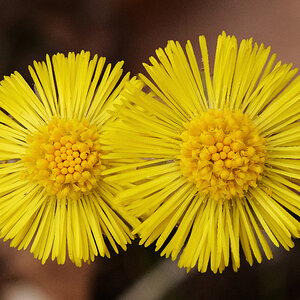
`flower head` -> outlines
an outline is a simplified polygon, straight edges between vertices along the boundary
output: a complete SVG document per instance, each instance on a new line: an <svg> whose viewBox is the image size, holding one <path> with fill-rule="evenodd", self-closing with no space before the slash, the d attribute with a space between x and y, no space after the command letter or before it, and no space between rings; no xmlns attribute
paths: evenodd
<svg viewBox="0 0 300 300"><path fill-rule="evenodd" d="M293 215L300 215L300 198L296 191L300 190L297 182L300 178L299 152L300 148L300 78L292 79L298 70L291 70L291 65L277 63L274 67L275 53L269 59L270 49L252 43L252 39L242 41L238 47L236 39L223 33L218 39L212 78L209 63L205 37L199 37L204 71L200 71L190 41L186 45L186 55L178 42L170 41L165 49L156 50L158 59L150 58L151 65L144 65L152 80L141 74L140 75L150 94L129 84L122 107L118 113L120 122L114 124L114 133L110 137L114 155L127 163L122 169L110 169L109 182L127 185L127 189L119 194L118 199L126 208L143 221L134 231L141 237L141 244L148 245L156 241L156 250L163 249L161 255L175 259L180 253L179 266L191 269L198 263L198 271L205 272L209 264L213 272L222 272L231 259L234 271L239 268L241 247L248 262L252 266L254 257L258 262L262 262L262 251L269 260L272 256L270 241L277 247L281 244L288 251L293 245L292 237L300 237L300 224Z"/></svg>
<svg viewBox="0 0 300 300"><path fill-rule="evenodd" d="M52 259L56 259L59 264L64 263L67 255L79 267L83 261L93 261L96 255L110 256L106 239L117 253L117 245L125 249L131 238L129 224L136 225L137 220L114 203L114 197L118 191L117 186L105 182L101 172L111 167L105 156L110 153L102 144L101 139L110 123L115 121L108 113L130 75L128 74L121 79L123 62L118 62L114 68L109 63L105 68L105 57L90 59L90 53L83 51L79 54L69 53L67 57L62 54L56 54L50 59L48 55L45 62L34 62L34 68L28 67L35 85L33 91L20 74L16 72L9 77L5 77L0 86L0 105L2 109L0 113L0 159L2 163L0 167L0 236L6 240L12 239L11 246L26 249L31 243L31 252L45 263L52 251Z"/></svg>

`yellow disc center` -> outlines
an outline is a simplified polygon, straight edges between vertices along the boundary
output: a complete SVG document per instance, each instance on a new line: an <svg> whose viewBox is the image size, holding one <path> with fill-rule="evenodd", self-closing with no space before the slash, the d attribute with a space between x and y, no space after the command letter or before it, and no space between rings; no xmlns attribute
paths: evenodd
<svg viewBox="0 0 300 300"><path fill-rule="evenodd" d="M45 187L46 191L51 195L55 195L59 198L69 197L77 199L84 193L86 193L96 187L103 167L100 158L100 145L96 126L92 126L87 120L80 121L76 120L68 120L53 118L48 124L40 128L37 132L32 135L28 136L27 141L29 145L24 157L22 159L27 169L26 176L29 180L36 182Z"/></svg>
<svg viewBox="0 0 300 300"><path fill-rule="evenodd" d="M258 180L261 180L266 154L264 139L260 136L256 127L249 118L240 111L221 111L211 109L185 124L186 129L182 134L182 144L181 148L180 161L182 173L192 182L194 182L199 190L217 200L226 200L236 197L243 197L249 186L256 186Z"/></svg>

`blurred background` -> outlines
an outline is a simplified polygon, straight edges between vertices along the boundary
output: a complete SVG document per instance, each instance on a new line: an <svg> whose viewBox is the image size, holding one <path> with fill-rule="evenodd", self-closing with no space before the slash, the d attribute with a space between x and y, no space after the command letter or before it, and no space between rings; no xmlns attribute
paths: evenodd
<svg viewBox="0 0 300 300"><path fill-rule="evenodd" d="M217 36L224 30L229 34L235 35L238 39L253 37L255 42L273 46L271 51L277 53L280 60L287 63L293 62L295 67L300 67L300 0L251 0L247 1L239 0L164 0L145 1L141 0L46 0L42 1L0 0L0 78L17 70L30 82L27 66L34 60L43 60L46 53L52 54L71 51L89 50L94 54L107 57L108 61L115 63L119 60L125 60L125 70L134 74L143 71L142 62L148 61L148 57L154 54L156 48L165 46L169 38L185 43L189 38L197 49L198 34L204 34L207 39L210 56L213 60ZM300 244L298 239L295 247L288 253L282 247L274 250L274 258L271 262L264 259L262 264L255 263L252 268L243 260L239 271L235 273L229 268L221 275L214 275L209 271L205 274L201 274L196 271L186 274L185 270L179 270L174 263L159 256L152 247L147 248L139 247L137 241L128 247L128 251L112 255L111 260L99 258L92 264L77 268L69 263L60 267L54 262L47 262L44 266L27 251L19 251L9 247L9 243L0 241L0 300L39 299L43 300L78 299L175 299L300 299L299 291L300 277Z"/></svg>

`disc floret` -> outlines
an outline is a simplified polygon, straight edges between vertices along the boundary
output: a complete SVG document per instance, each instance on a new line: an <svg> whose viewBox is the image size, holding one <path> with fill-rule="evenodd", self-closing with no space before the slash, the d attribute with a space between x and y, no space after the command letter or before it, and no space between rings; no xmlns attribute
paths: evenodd
<svg viewBox="0 0 300 300"><path fill-rule="evenodd" d="M101 148L97 131L97 127L90 124L88 120L71 120L59 119L55 117L46 125L41 127L37 132L27 137L27 142L29 146L23 158L22 158L27 169L25 175L28 179L38 183L46 188L47 194L54 195L58 198L68 197L77 199L83 194L87 193L97 186L103 166L101 160Z"/></svg>
<svg viewBox="0 0 300 300"><path fill-rule="evenodd" d="M182 174L187 177L190 181L194 182L199 190L217 200L221 199L226 200L236 197L243 197L249 186L255 187L258 181L262 179L263 168L266 156L265 141L260 135L256 127L248 117L240 111L231 111L210 109L184 125L186 129L182 134L182 143L180 157L179 155Z"/></svg>

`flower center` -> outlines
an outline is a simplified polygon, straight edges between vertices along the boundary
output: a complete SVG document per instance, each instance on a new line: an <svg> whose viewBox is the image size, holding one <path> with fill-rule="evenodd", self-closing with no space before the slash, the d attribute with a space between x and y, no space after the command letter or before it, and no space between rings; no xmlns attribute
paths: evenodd
<svg viewBox="0 0 300 300"><path fill-rule="evenodd" d="M185 124L186 129L182 134L182 140L181 153L179 157L182 172L190 181L195 183L200 192L209 193L215 200L228 200L234 197L243 197L249 186L256 186L257 181L261 180L266 154L264 139L260 136L256 127L247 116L240 111L221 111L211 109Z"/></svg>
<svg viewBox="0 0 300 300"><path fill-rule="evenodd" d="M26 138L29 146L23 158L22 159L27 169L25 176L30 180L36 182L45 187L48 194L61 198L67 197L78 199L82 194L88 192L97 186L103 166L100 159L100 145L96 126L92 126L87 120L80 121L76 120L68 120L53 118L48 124L40 128L40 130Z"/></svg>

